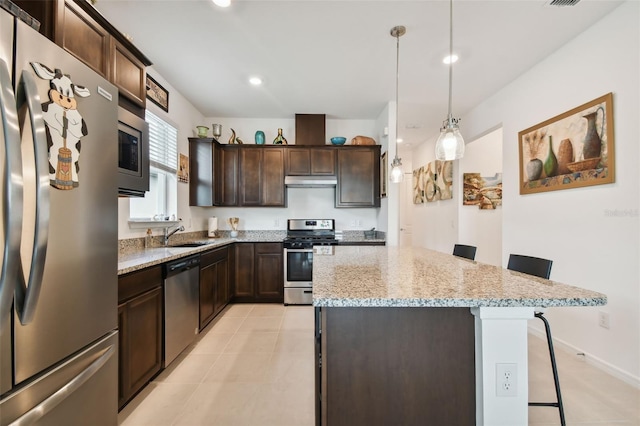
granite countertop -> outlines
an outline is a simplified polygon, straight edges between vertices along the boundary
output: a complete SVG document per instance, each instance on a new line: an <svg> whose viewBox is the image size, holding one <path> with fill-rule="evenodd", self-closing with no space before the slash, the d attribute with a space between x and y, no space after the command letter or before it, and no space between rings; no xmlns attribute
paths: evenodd
<svg viewBox="0 0 640 426"><path fill-rule="evenodd" d="M200 253L237 242L282 242L286 235L286 231L239 231L238 237L232 238L227 237L215 238L198 238L185 240L172 237L170 245L166 247L162 246L150 248L142 248L136 247L120 250L118 256L118 275L121 275L170 261L187 256ZM187 242L207 243L205 245L194 247L171 247L172 244L186 243Z"/></svg>
<svg viewBox="0 0 640 426"><path fill-rule="evenodd" d="M426 249L414 247L337 246L334 255L314 256L313 269L313 305L321 307L514 307L591 306L606 305L607 297L600 293L536 277Z"/></svg>
<svg viewBox="0 0 640 426"><path fill-rule="evenodd" d="M228 237L228 231L226 231L221 238L208 238L204 237L182 238L182 234L177 234L171 238L169 247L159 246L146 249L141 247L143 239L122 240L131 242L131 244L121 244L118 256L118 275L121 275L183 257L204 252L219 247L238 242L282 242L286 236L287 231L283 230L264 231L260 230L251 230L249 231L239 231L238 237L232 238ZM365 239L363 231L345 231L342 244L375 243L385 244L384 233L377 232L374 239ZM207 243L197 247L173 247L172 244L186 243L187 242ZM155 236L157 245L160 237Z"/></svg>

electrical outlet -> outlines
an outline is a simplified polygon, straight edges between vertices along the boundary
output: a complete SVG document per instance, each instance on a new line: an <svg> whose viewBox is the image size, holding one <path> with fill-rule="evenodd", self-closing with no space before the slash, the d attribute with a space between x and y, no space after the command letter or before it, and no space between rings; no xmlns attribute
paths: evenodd
<svg viewBox="0 0 640 426"><path fill-rule="evenodd" d="M276 228L276 229L280 226L279 219L275 219L274 222L274 228Z"/></svg>
<svg viewBox="0 0 640 426"><path fill-rule="evenodd" d="M517 364L513 363L498 363L496 366L496 396L501 397L513 397L517 396Z"/></svg>
<svg viewBox="0 0 640 426"><path fill-rule="evenodd" d="M609 330L610 326L609 314L603 311L599 311L598 314L598 320L599 326Z"/></svg>

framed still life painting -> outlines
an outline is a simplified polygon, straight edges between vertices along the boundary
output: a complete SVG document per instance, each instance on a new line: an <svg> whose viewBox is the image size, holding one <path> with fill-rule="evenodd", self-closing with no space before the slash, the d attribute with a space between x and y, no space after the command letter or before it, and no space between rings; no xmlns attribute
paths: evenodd
<svg viewBox="0 0 640 426"><path fill-rule="evenodd" d="M614 182L615 174L613 107L612 92L605 95L522 131L518 133L519 143L519 181L520 194L526 194L605 184Z"/></svg>

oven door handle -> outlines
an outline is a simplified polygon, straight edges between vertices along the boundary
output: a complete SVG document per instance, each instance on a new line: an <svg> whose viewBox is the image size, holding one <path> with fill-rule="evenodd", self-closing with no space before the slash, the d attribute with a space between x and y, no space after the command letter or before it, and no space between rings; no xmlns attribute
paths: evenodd
<svg viewBox="0 0 640 426"><path fill-rule="evenodd" d="M313 248L308 248L310 249L286 249L284 250L288 253L313 253Z"/></svg>

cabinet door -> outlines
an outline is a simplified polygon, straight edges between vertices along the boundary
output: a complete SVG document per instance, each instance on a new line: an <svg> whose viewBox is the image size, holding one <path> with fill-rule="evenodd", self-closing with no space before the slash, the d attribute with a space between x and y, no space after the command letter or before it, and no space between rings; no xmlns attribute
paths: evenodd
<svg viewBox="0 0 640 426"><path fill-rule="evenodd" d="M216 282L214 304L214 315L216 315L222 311L227 304L229 299L229 292L228 267L229 263L226 258L216 263Z"/></svg>
<svg viewBox="0 0 640 426"><path fill-rule="evenodd" d="M199 327L201 331L211 320L215 316L214 307L214 303L216 280L216 270L217 264L213 263L206 266L201 265L200 273L199 292Z"/></svg>
<svg viewBox="0 0 640 426"><path fill-rule="evenodd" d="M283 268L283 249L282 244L278 243L255 243L256 269L256 298L266 298L279 299L283 298L284 291Z"/></svg>
<svg viewBox="0 0 640 426"><path fill-rule="evenodd" d="M253 298L255 294L254 289L255 272L254 267L255 264L254 243L235 243L235 277L234 298Z"/></svg>
<svg viewBox="0 0 640 426"><path fill-rule="evenodd" d="M144 108L146 104L146 66L130 52L117 40L113 39L111 58L112 63L110 80L119 88L119 93L127 98L140 107Z"/></svg>
<svg viewBox="0 0 640 426"><path fill-rule="evenodd" d="M311 154L309 148L302 148L291 147L285 148L286 156L286 175L290 175L307 176L311 174Z"/></svg>
<svg viewBox="0 0 640 426"><path fill-rule="evenodd" d="M261 172L261 201L260 205L274 207L285 207L284 165L284 148L270 148L264 149L263 154Z"/></svg>
<svg viewBox="0 0 640 426"><path fill-rule="evenodd" d="M327 175L332 176L336 174L336 150L329 148L312 148L310 151L311 175L317 176L322 175Z"/></svg>
<svg viewBox="0 0 640 426"><path fill-rule="evenodd" d="M71 0L58 1L57 25L55 31L55 37L56 43L79 59L108 80L110 74L109 65L109 60L111 48L111 37L106 30Z"/></svg>
<svg viewBox="0 0 640 426"><path fill-rule="evenodd" d="M374 146L372 147L346 147L338 149L337 156L337 160L338 184L336 190L336 207L380 207L380 146Z"/></svg>
<svg viewBox="0 0 640 426"><path fill-rule="evenodd" d="M161 369L162 359L162 317L163 299L162 288L159 287L132 299L119 307L121 351L121 367L120 374L122 390L122 401L125 401L147 384L150 379Z"/></svg>
<svg viewBox="0 0 640 426"><path fill-rule="evenodd" d="M220 206L238 206L238 180L239 158L239 149L234 147L229 147L223 146L220 152L220 165L216 173L219 185L219 199L215 198Z"/></svg>
<svg viewBox="0 0 640 426"><path fill-rule="evenodd" d="M262 149L256 148L242 148L240 151L240 172L239 187L240 205L245 206L257 206L261 205L261 189Z"/></svg>

